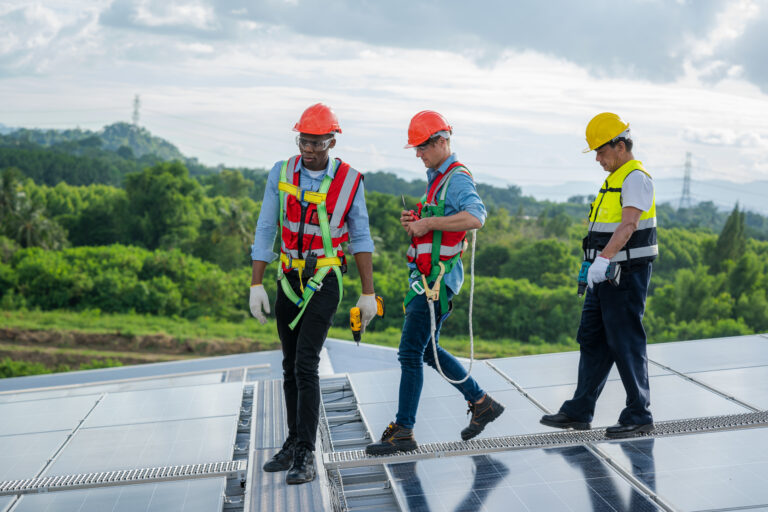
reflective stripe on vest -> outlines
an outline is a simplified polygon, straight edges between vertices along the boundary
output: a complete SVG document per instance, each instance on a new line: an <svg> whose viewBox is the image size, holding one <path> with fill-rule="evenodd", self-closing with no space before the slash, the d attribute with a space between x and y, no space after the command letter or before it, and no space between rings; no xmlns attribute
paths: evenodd
<svg viewBox="0 0 768 512"><path fill-rule="evenodd" d="M281 252L295 259L303 259L311 253L319 257L326 256L322 236L322 231L319 224L317 204L308 203L304 208L304 214L302 219L302 203L293 195L284 193L281 241ZM325 202L328 213L331 242L335 255L340 258L344 257L341 244L349 239L346 218L362 178L361 174L339 159L335 159L332 163L337 169L325 198ZM300 187L299 155L288 159L285 182ZM291 270L284 266L284 271ZM301 234L301 244L299 244L300 232ZM299 251L299 245L301 245L301 255Z"/></svg>
<svg viewBox="0 0 768 512"><path fill-rule="evenodd" d="M406 254L409 263L415 263L419 271L425 275L430 275L433 265L440 261L447 261L463 251L466 231L431 231L424 235L413 238ZM423 218L429 216L444 216L444 204L449 181L455 172L463 172L471 177L469 171L460 162L453 162L444 173L435 179L419 205L419 215ZM435 233L440 233L439 242L439 252L435 250ZM447 273L451 269L446 269Z"/></svg>
<svg viewBox="0 0 768 512"><path fill-rule="evenodd" d="M613 234L622 221L622 199L621 195L623 183L626 178L631 172L638 170L650 176L639 161L631 160L609 175L591 206L589 217L589 230L584 248L585 260L592 261L608 243ZM618 262L641 260L653 260L658 254L657 236L656 229L657 223L654 193L652 204L649 210L641 213L637 229L625 245L611 260Z"/></svg>

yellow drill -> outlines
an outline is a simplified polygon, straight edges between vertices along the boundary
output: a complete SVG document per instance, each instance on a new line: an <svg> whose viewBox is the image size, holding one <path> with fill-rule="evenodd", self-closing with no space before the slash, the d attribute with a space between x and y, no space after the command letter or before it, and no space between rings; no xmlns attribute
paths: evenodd
<svg viewBox="0 0 768 512"><path fill-rule="evenodd" d="M360 308L358 307L352 307L350 310L350 328L353 334L354 341L359 345L361 340L362 324ZM384 306L383 297L376 295L377 311L377 316L382 317L384 316Z"/></svg>

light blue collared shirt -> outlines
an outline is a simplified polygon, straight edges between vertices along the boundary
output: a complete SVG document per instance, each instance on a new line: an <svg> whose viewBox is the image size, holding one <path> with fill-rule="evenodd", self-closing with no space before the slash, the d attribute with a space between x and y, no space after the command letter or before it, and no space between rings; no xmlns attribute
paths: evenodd
<svg viewBox="0 0 768 512"><path fill-rule="evenodd" d="M484 224L487 214L486 208L477 192L473 179L463 172L457 172L450 179L446 193L444 215L449 216L466 210ZM463 265L460 258L453 269L443 277L443 282L455 295L459 293L463 283L464 277ZM458 161L454 152L438 169L427 168L428 191L435 179L442 175L451 164ZM408 263L412 271L417 265Z"/></svg>
<svg viewBox="0 0 768 512"><path fill-rule="evenodd" d="M251 255L252 260L271 262L277 258L278 254L272 251L279 223L279 195L278 186L282 161L277 161L269 173L255 232ZM370 234L368 215L365 200L363 182L361 179L358 190L346 218L349 236L348 253L353 254L360 252L374 252L374 244ZM305 190L318 191L325 174L335 177L335 166L330 166L335 161L330 155L328 165L324 171L313 176L304 168L302 159L299 163L300 171L300 187Z"/></svg>

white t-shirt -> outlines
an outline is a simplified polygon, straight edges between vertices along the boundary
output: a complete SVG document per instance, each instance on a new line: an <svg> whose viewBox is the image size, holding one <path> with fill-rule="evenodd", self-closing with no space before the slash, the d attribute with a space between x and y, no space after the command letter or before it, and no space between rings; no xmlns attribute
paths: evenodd
<svg viewBox="0 0 768 512"><path fill-rule="evenodd" d="M639 170L635 170L628 174L623 183L621 195L622 199L622 207L634 207L642 211L648 211L651 207L653 203L654 193L654 187L652 179L645 173Z"/></svg>

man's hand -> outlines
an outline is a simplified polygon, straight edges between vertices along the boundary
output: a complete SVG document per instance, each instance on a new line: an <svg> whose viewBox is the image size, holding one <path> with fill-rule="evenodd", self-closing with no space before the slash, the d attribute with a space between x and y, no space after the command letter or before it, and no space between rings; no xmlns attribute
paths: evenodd
<svg viewBox="0 0 768 512"><path fill-rule="evenodd" d="M401 213L400 221L410 238L422 236L432 230L430 226L430 220L427 218L421 219L412 211L407 211L403 210Z"/></svg>
<svg viewBox="0 0 768 512"><path fill-rule="evenodd" d="M593 288L595 284L605 281L607 278L606 273L610 260L601 256L597 256L589 268L587 279L589 287Z"/></svg>
<svg viewBox="0 0 768 512"><path fill-rule="evenodd" d="M377 304L375 294L362 294L359 299L356 305L360 310L361 314L362 331L364 332L367 325L377 314Z"/></svg>
<svg viewBox="0 0 768 512"><path fill-rule="evenodd" d="M262 284L252 285L250 289L250 297L249 304L251 313L261 324L265 324L267 320L264 313L270 314L270 309L268 296Z"/></svg>

